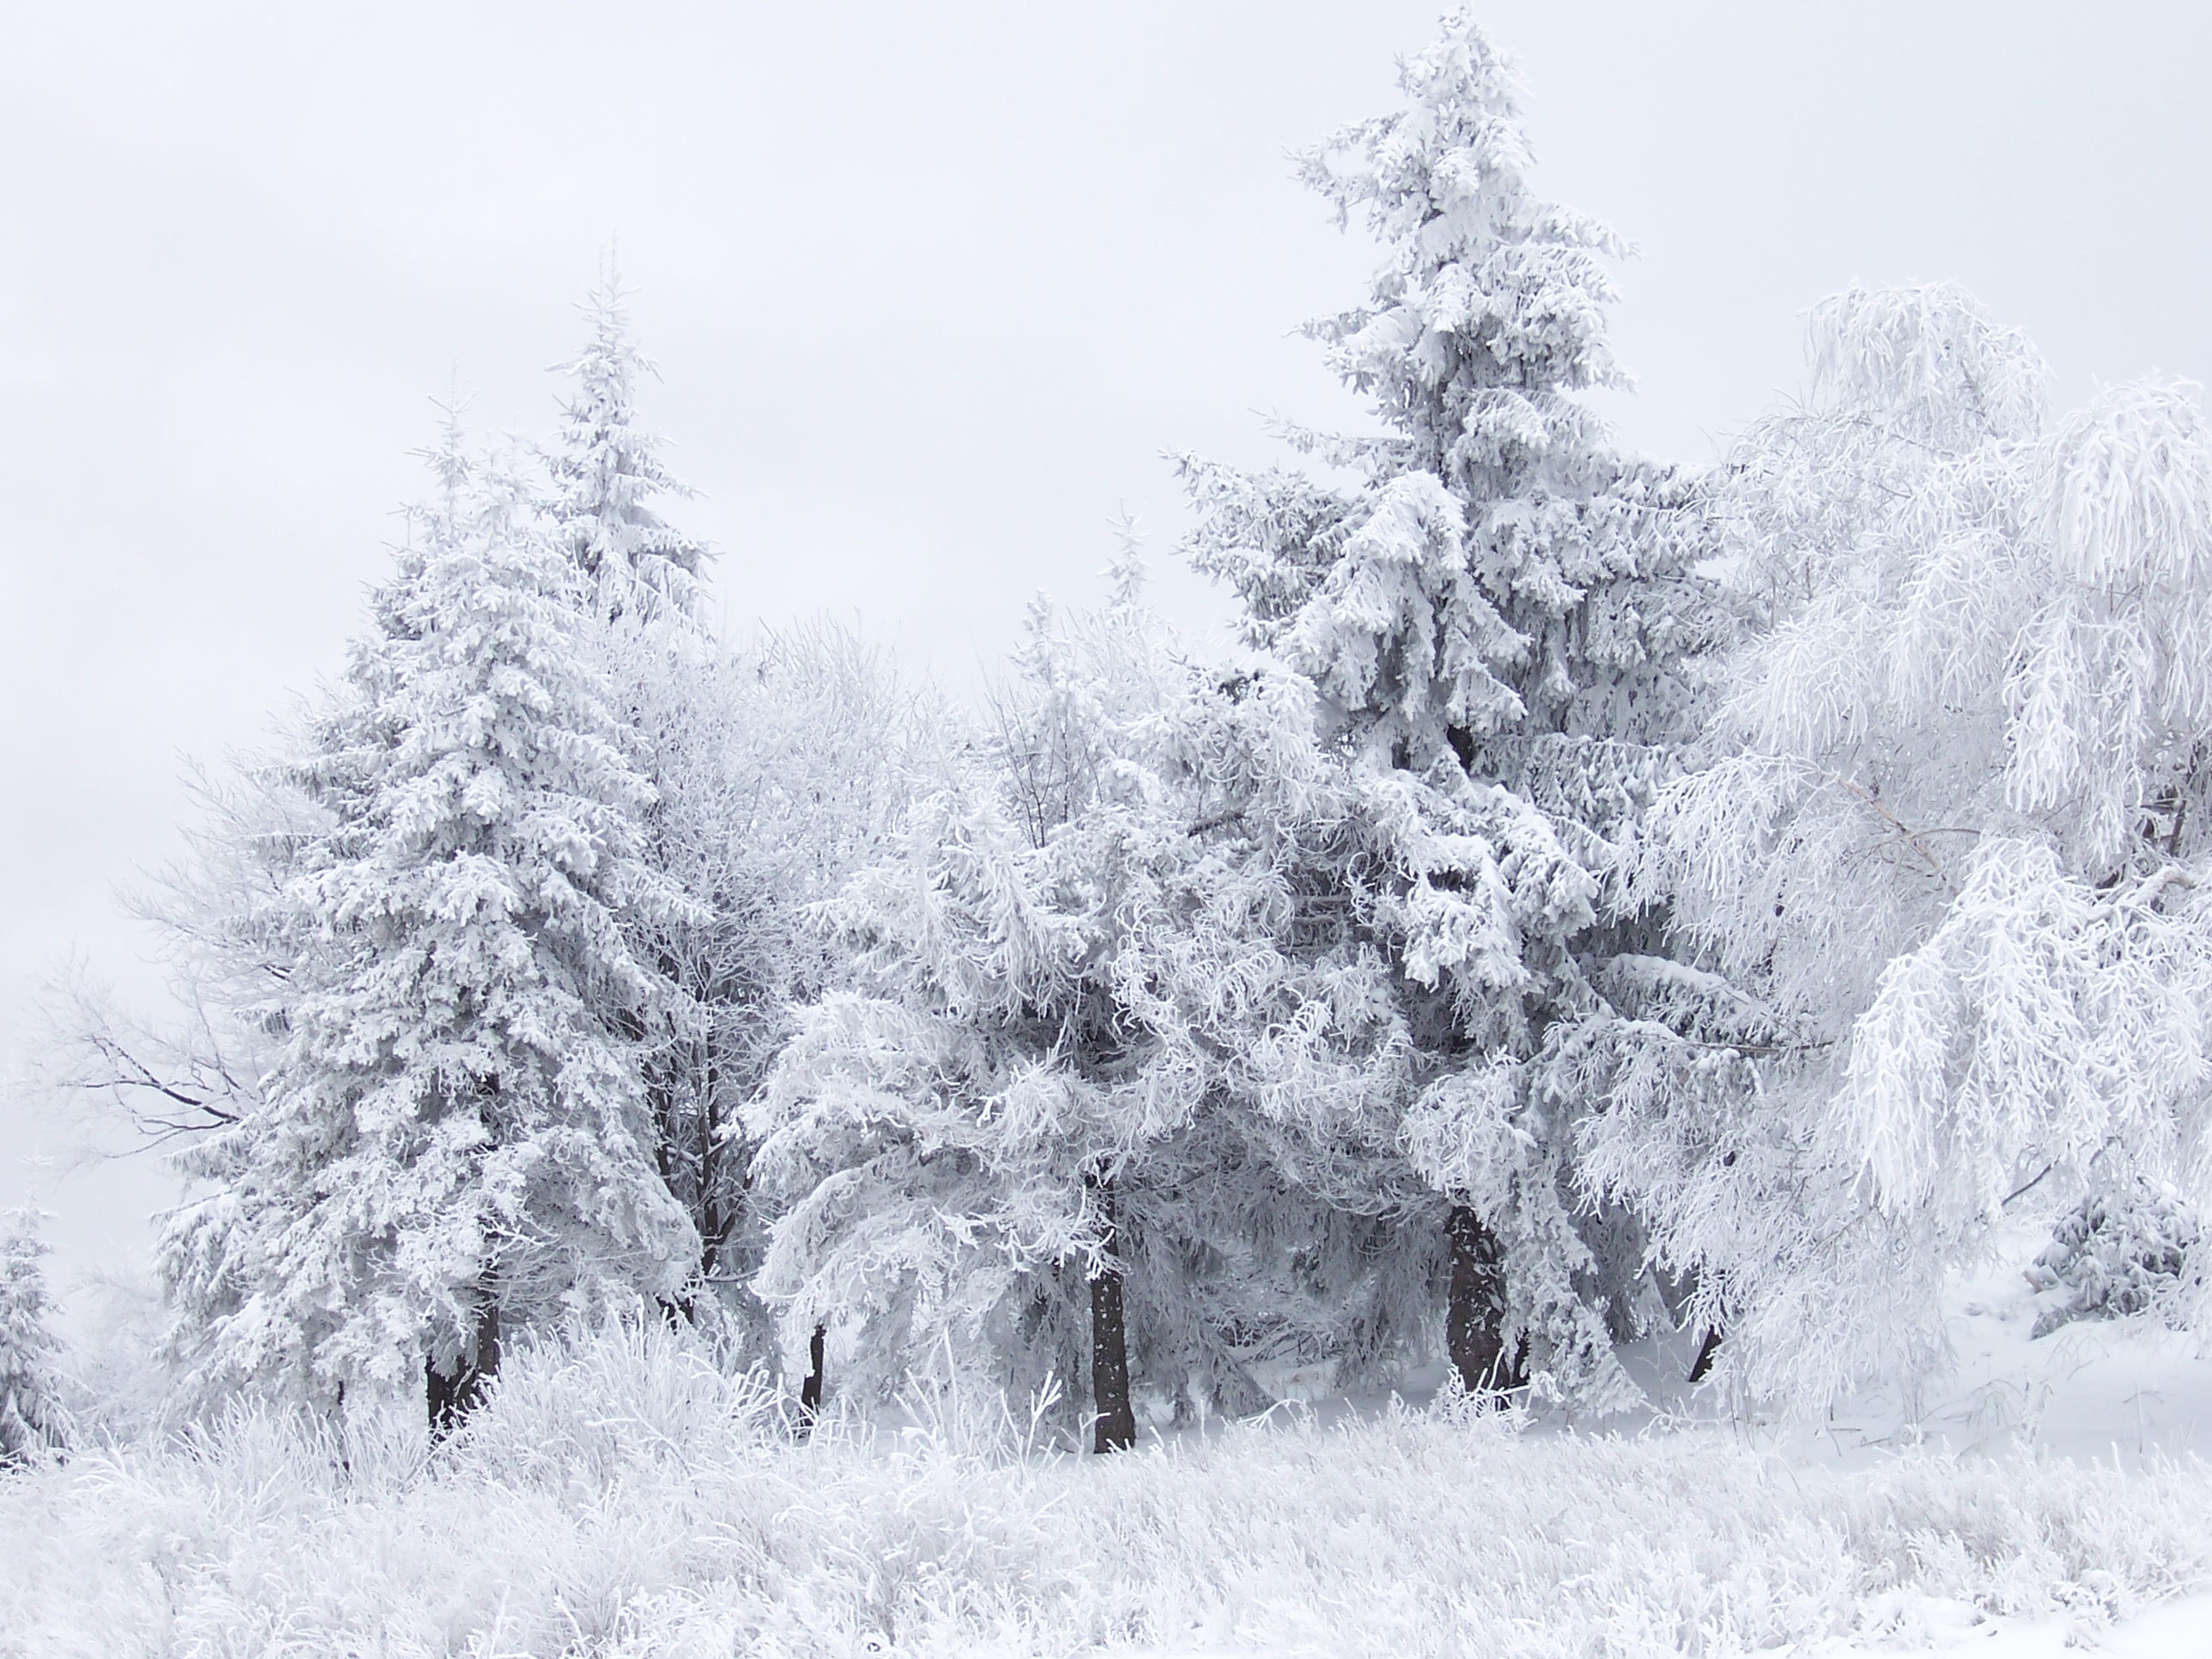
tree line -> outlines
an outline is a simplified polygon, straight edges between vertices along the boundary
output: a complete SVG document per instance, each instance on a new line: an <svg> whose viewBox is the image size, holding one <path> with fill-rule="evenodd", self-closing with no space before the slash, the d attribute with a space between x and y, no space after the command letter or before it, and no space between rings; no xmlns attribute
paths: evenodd
<svg viewBox="0 0 2212 1659"><path fill-rule="evenodd" d="M709 550L672 525L684 491L635 414L640 357L616 284L594 293L557 435L542 447L479 453L452 421L345 672L269 757L205 781L208 816L161 898L191 1025L151 1032L88 1003L61 1063L70 1083L129 1096L193 1183L160 1243L175 1362L195 1390L267 1389L335 1410L355 1391L421 1390L434 1426L468 1409L516 1332L656 1306L823 1395L878 1396L931 1354L1007 1390L1060 1388L1103 1450L1133 1443L1139 1406L1184 1420L1262 1407L1291 1370L1349 1389L1437 1356L1478 1400L1514 1391L1598 1413L1641 1401L1618 1351L1655 1329L1691 1331L1700 1376L1802 1409L1941 1362L1934 1288L2009 1215L2170 1214L2203 1180L2211 956L2203 807L2212 698L2212 441L2194 388L2144 381L2054 416L2033 349L1950 287L1850 291L1813 313L1811 390L1694 469L1626 453L1589 399L1624 382L1606 342L1613 233L1535 192L1506 60L1461 15L1401 69L1401 110L1340 131L1300 159L1302 176L1382 254L1366 294L1308 331L1374 418L1362 435L1290 430L1285 464L1255 472L1178 456L1195 520L1182 553L1240 601L1237 647L1194 647L1151 611L1133 546L1094 608L1035 604L1010 671L981 711L957 710L848 634L821 629L729 647L704 616Z"/></svg>

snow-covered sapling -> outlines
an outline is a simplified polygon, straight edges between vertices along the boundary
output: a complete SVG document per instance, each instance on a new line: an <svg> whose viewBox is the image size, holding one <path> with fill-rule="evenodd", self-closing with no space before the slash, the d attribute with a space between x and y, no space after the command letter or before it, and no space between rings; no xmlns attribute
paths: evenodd
<svg viewBox="0 0 2212 1659"><path fill-rule="evenodd" d="M2032 1334L2039 1337L2077 1319L2123 1317L2163 1308L2172 1317L2184 1314L2180 1298L2199 1275L2203 1229L2197 1207L2167 1184L2138 1177L2112 1189L2092 1191L2055 1226L2051 1243L2027 1268L2028 1281L2039 1291L2065 1291L2066 1297L2039 1314Z"/></svg>
<svg viewBox="0 0 2212 1659"><path fill-rule="evenodd" d="M24 1207L0 1216L0 1467L22 1464L64 1449L68 1437L68 1416L61 1403L53 1362L60 1346L49 1325L53 1310L42 1261L51 1249L40 1236L37 1212Z"/></svg>

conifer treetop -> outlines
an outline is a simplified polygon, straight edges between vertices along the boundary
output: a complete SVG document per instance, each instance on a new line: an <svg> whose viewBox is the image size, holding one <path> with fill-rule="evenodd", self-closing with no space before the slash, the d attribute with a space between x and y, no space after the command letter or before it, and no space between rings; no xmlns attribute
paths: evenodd
<svg viewBox="0 0 2212 1659"><path fill-rule="evenodd" d="M1605 309L1617 296L1603 261L1626 252L1618 236L1591 217L1540 198L1527 180L1532 160L1520 126L1518 73L1463 11L1447 17L1439 40L1401 63L1398 82L1412 107L1346 126L1299 156L1300 178L1334 204L1342 224L1358 211L1386 251L1365 305L1308 325L1328 347L1331 365L1398 435L1378 445L1373 459L1384 471L1429 471L1465 498L1512 494L1531 468L1592 447L1602 429L1566 392L1625 384L1605 340Z"/></svg>
<svg viewBox="0 0 2212 1659"><path fill-rule="evenodd" d="M1634 757L1538 754L1547 738L1645 747L1678 739L1694 698L1695 661L1727 632L1710 585L1691 574L1704 544L1689 478L1621 453L1585 394L1625 383L1606 343L1606 310L1616 295L1606 264L1623 245L1595 220L1544 199L1532 188L1510 64L1462 13L1429 49L1401 63L1407 109L1346 127L1300 157L1300 174L1347 222L1358 211L1383 254L1363 305L1309 325L1340 380L1369 399L1382 434L1339 439L1294 428L1287 435L1305 453L1364 476L1353 488L1283 470L1250 475L1186 456L1180 464L1200 518L1185 548L1196 567L1230 580L1245 600L1247 637L1315 680L1330 726L1378 760L1428 774L1504 779L1574 812L1587 794L1566 775L1595 763L1613 773L1586 804L1596 817L1616 817L1633 789Z"/></svg>
<svg viewBox="0 0 2212 1659"><path fill-rule="evenodd" d="M582 353L558 368L573 382L573 393L562 404L562 431L548 459L555 485L552 509L559 544L595 591L600 614L611 617L638 612L690 614L697 605L699 582L711 549L667 524L658 504L665 497L687 498L696 493L674 476L662 459L663 440L636 425L635 393L639 380L658 371L632 340L628 301L635 290L623 288L611 264L581 305L590 337Z"/></svg>

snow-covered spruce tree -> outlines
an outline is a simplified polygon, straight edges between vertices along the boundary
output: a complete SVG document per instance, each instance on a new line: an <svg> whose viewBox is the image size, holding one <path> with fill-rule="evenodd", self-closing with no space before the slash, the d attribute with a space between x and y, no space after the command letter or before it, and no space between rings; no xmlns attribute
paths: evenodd
<svg viewBox="0 0 2212 1659"><path fill-rule="evenodd" d="M1703 544L1689 481L1618 452L1583 394L1622 383L1603 338L1611 233L1531 190L1511 70L1462 14L1447 19L1441 40L1400 66L1408 110L1346 128L1303 158L1304 175L1346 219L1361 213L1387 252L1365 305L1312 325L1339 376L1369 399L1382 431L1363 438L1291 434L1304 451L1352 474L1342 484L1295 470L1249 475L1187 458L1182 465L1201 520L1187 548L1196 566L1229 580L1244 600L1248 638L1313 679L1330 734L1360 766L1412 774L1492 835L1486 855L1502 873L1568 856L1545 905L1502 908L1514 971L1478 970L1414 931L1403 949L1401 990L1420 1054L1420 1088L1404 1109L1404 1145L1451 1204L1447 1346L1470 1389L1516 1375L1520 1347L1561 1391L1591 1404L1634 1397L1607 1345L1643 1320L1641 1243L1622 1215L1591 1202L1572 1169L1576 1127L1599 1099L1559 1064L1581 1021L1603 1017L1602 963L1649 930L1607 920L1615 844L1690 721L1697 661L1725 632L1713 589L1691 571Z"/></svg>
<svg viewBox="0 0 2212 1659"><path fill-rule="evenodd" d="M51 1249L39 1236L37 1215L27 1208L0 1215L0 1469L63 1449L68 1440L68 1423L52 1367L59 1345L48 1326L52 1306L41 1261Z"/></svg>
<svg viewBox="0 0 2212 1659"><path fill-rule="evenodd" d="M2212 941L2205 805L2212 766L2212 433L2194 390L2149 382L2117 388L2053 425L2044 414L2045 369L2029 346L1954 289L1847 292L1814 312L1810 400L1754 428L1735 449L1723 501L1736 569L1769 623L1735 661L1703 766L1662 790L1636 874L1710 972L1640 964L1641 1018L1616 1033L1617 1104L1590 1136L1590 1168L1661 1218L1663 1249L1696 1279L1700 1316L1725 1329L1739 1386L1814 1409L1861 1380L1914 1378L1942 1357L1937 1289L2002 1213L2062 1213L2145 1176L2203 1191Z"/></svg>
<svg viewBox="0 0 2212 1659"><path fill-rule="evenodd" d="M942 1345L966 1371L1016 1390L1088 1375L1100 1450L1129 1443L1138 1395L1189 1413L1262 1405L1268 1368L1330 1364L1343 1382L1407 1355L1421 1337L1438 1203L1394 1146L1410 1050L1387 958L1345 900L1378 821L1420 835L1420 814L1358 801L1316 737L1310 688L1279 670L1210 672L1186 659L1126 588L1115 606L1088 618L1039 609L994 741L968 777L918 807L890 860L862 874L830 908L859 983L811 1006L755 1110L760 1179L790 1206L776 1224L760 1285L786 1312L791 1341L827 1326L834 1377L857 1391L884 1391Z"/></svg>
<svg viewBox="0 0 2212 1659"><path fill-rule="evenodd" d="M625 291L611 269L583 305L591 337L580 355L561 369L574 383L573 395L562 404L561 430L545 458L553 484L551 511L557 541L592 589L594 609L608 618L696 611L707 547L672 527L661 515L660 501L692 494L666 467L660 440L638 425L635 395L640 378L657 372L631 339Z"/></svg>
<svg viewBox="0 0 2212 1659"><path fill-rule="evenodd" d="M452 430L434 459L441 491L414 526L341 687L313 724L295 778L325 824L284 895L313 933L313 946L269 993L258 1022L282 1036L251 1110L185 1150L183 1164L211 1189L170 1218L161 1261L178 1309L178 1341L204 1385L267 1385L328 1402L352 1384L395 1389L427 1375L434 1425L466 1407L497 1361L502 1330L672 1292L696 1258L690 1226L655 1172L636 1042L607 1016L653 994L622 936L625 914L683 903L638 856L650 788L623 757L604 684L578 647L574 574L511 471L471 464Z"/></svg>

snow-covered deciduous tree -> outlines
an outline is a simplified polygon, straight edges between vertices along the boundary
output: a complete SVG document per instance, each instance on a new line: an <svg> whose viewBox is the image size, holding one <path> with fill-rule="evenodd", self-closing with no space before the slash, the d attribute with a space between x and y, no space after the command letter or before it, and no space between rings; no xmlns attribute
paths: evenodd
<svg viewBox="0 0 2212 1659"><path fill-rule="evenodd" d="M434 458L441 486L374 601L374 628L356 647L345 682L315 720L293 781L321 823L295 857L279 902L307 945L247 1019L278 1038L250 1111L187 1148L183 1162L210 1190L171 1218L161 1252L185 1347L204 1383L270 1383L328 1401L351 1382L393 1387L428 1374L433 1416L466 1406L507 1328L672 1292L697 1258L690 1224L655 1171L637 1041L610 1012L643 1006L655 988L623 939L625 916L685 903L639 856L651 788L624 758L605 683L579 645L574 568L544 531L524 483L504 467L471 463L452 431Z"/></svg>
<svg viewBox="0 0 2212 1659"><path fill-rule="evenodd" d="M52 1364L59 1346L50 1328L52 1304L41 1261L51 1249L39 1236L37 1215L27 1208L0 1215L0 1469L64 1449L69 1435L67 1414L61 1402Z"/></svg>
<svg viewBox="0 0 2212 1659"><path fill-rule="evenodd" d="M661 500L692 494L667 468L660 440L638 425L635 392L641 378L656 372L631 339L625 291L611 268L583 307L591 337L580 355L561 369L574 383L573 395L563 404L560 434L545 456L553 486L550 504L556 540L591 586L592 606L605 617L694 611L708 548L670 526L661 515Z"/></svg>
<svg viewBox="0 0 2212 1659"><path fill-rule="evenodd" d="M746 1350L772 1358L771 1332L749 1285L760 1267L765 1215L751 1188L750 1146L739 1115L793 1030L793 1008L820 998L842 980L842 956L811 915L860 866L883 854L915 789L942 771L958 726L930 695L902 684L885 655L826 623L764 637L739 653L696 631L617 626L602 637L628 708L625 744L656 787L645 822L645 857L690 902L678 910L633 915L627 927L634 952L658 980L653 1003L639 1026L659 1168L699 1233L698 1285L684 1293L693 1314L719 1304L734 1317Z"/></svg>
<svg viewBox="0 0 2212 1659"><path fill-rule="evenodd" d="M1520 1344L1563 1390L1593 1403L1634 1396L1604 1346L1644 1318L1640 1243L1625 1218L1590 1204L1572 1170L1575 1124L1595 1100L1554 1063L1577 1021L1603 1015L1602 962L1638 933L1607 920L1615 844L1692 719L1698 660L1727 630L1712 586L1692 573L1705 544L1690 480L1618 452L1584 394L1622 383L1603 337L1612 234L1531 189L1512 70L1464 14L1447 19L1441 40L1401 65L1409 109L1346 128L1303 158L1303 174L1346 219L1363 215L1387 255L1364 304L1312 325L1339 376L1369 399L1382 430L1356 439L1290 434L1312 457L1350 473L1341 483L1294 470L1250 475L1189 459L1182 466L1201 520L1187 550L1243 596L1249 642L1279 655L1318 688L1325 732L1364 765L1405 773L1497 833L1486 855L1510 886L1527 867L1559 870L1544 903L1514 908L1510 927L1477 958L1413 931L1401 964L1420 1045L1425 1085L1405 1114L1404 1144L1451 1203L1449 1347L1470 1389L1515 1376Z"/></svg>
<svg viewBox="0 0 2212 1659"><path fill-rule="evenodd" d="M2203 1189L2212 949L2204 811L2212 743L2212 432L2194 389L2148 381L2113 389L2061 421L2045 416L2045 368L2024 341L1954 289L1847 292L1814 312L1811 399L1753 428L1736 450L1722 503L1738 574L1769 624L1736 659L1702 767L1664 787L1649 822L1634 885L1670 914L1704 972L1652 963L1615 964L1643 983L1636 1021L1613 1032L1617 1103L1590 1136L1592 1167L1649 1208L1747 1389L1817 1405L1860 1379L1915 1376L1942 1358L1935 1289L2002 1212L2065 1208L2146 1176Z"/></svg>

